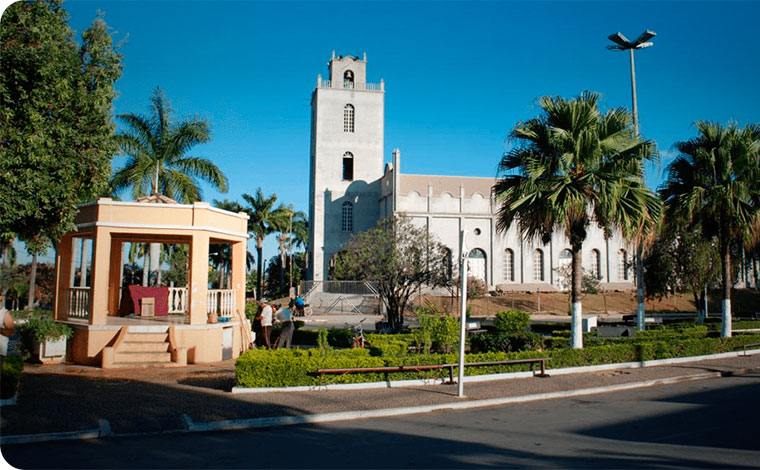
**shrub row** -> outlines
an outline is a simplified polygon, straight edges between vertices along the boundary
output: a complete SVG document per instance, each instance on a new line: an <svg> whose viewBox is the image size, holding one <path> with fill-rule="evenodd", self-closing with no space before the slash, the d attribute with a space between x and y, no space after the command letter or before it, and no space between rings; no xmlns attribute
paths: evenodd
<svg viewBox="0 0 760 470"><path fill-rule="evenodd" d="M0 399L6 399L11 398L15 395L20 379L23 366L23 359L21 355L8 355L3 361L0 382Z"/></svg>
<svg viewBox="0 0 760 470"><path fill-rule="evenodd" d="M371 355L368 349L322 351L312 348L311 350L250 350L239 357L236 363L237 384L241 387L278 387L321 384L315 370L321 368L341 368L456 363L457 354L431 354L395 355L380 357ZM732 351L741 348L743 344L760 342L760 334L749 334L727 338L693 338L676 342L670 341L625 342L589 347L580 350L566 349L557 349L549 351L528 351L504 353L467 354L467 363L543 357L551 357L550 368L559 368L693 356ZM325 377L324 383L353 383L385 380L384 375L379 373L358 373ZM466 375L474 375L529 370L530 365L510 365L466 368ZM429 378L449 373L447 371L393 373L389 377L394 380Z"/></svg>

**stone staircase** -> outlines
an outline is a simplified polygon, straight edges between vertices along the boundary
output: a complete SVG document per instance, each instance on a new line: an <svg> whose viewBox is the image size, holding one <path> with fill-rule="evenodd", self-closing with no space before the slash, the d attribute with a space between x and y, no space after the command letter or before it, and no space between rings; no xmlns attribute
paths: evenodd
<svg viewBox="0 0 760 470"><path fill-rule="evenodd" d="M104 353L103 368L142 368L175 366L180 364L172 361L168 328L153 330L134 330L130 328L120 335L113 347L105 348Z"/></svg>

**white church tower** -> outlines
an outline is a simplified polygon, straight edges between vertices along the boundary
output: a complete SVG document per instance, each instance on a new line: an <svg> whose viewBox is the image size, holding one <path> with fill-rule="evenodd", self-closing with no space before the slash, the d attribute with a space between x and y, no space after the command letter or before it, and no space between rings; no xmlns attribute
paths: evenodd
<svg viewBox="0 0 760 470"><path fill-rule="evenodd" d="M366 57L336 56L334 50L329 65L329 80L323 80L319 74L311 102L312 112L311 132L309 208L310 238L308 255L309 279L316 281L328 279L332 258L348 240L351 234L364 231L376 225L379 217L380 179L383 175L384 117L384 84L382 79L379 84L366 83Z"/></svg>

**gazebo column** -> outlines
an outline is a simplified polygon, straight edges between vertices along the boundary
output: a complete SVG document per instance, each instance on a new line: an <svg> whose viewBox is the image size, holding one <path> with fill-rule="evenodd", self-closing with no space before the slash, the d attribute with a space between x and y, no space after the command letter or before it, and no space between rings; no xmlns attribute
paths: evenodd
<svg viewBox="0 0 760 470"><path fill-rule="evenodd" d="M108 308L107 315L112 316L117 316L118 312L120 296L119 295L121 283L123 256L123 242L120 240L112 240L110 251L110 260L108 286L109 286L108 303Z"/></svg>
<svg viewBox="0 0 760 470"><path fill-rule="evenodd" d="M100 227L96 231L93 240L92 273L92 280L90 294L90 319L89 323L92 325L101 325L105 324L107 320L109 289L109 279L111 248L111 237L110 230Z"/></svg>
<svg viewBox="0 0 760 470"><path fill-rule="evenodd" d="M232 271L232 287L235 292L235 301L236 309L243 314L245 311L245 293L246 281L245 272L246 250L246 244L244 241L232 243L232 263L231 267Z"/></svg>
<svg viewBox="0 0 760 470"><path fill-rule="evenodd" d="M205 233L193 233L192 240L190 246L190 265L189 288L189 312L188 312L190 324L204 324L208 322L207 309L208 273L209 243L209 235Z"/></svg>
<svg viewBox="0 0 760 470"><path fill-rule="evenodd" d="M58 320L66 320L68 316L66 309L69 299L70 294L69 289L71 282L71 274L73 270L73 243L74 237L71 235L64 235L60 241L56 251L56 259L55 306L54 317Z"/></svg>

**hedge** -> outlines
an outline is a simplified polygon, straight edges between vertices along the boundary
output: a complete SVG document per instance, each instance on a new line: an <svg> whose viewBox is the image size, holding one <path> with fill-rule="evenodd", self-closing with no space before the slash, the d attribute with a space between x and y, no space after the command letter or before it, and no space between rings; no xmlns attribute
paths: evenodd
<svg viewBox="0 0 760 470"><path fill-rule="evenodd" d="M421 354L374 356L366 349L322 351L317 349L303 350L281 350L272 351L262 350L250 350L239 357L236 363L237 384L241 387L279 387L320 384L320 380L315 371L320 368L376 367L387 366L456 363L457 354ZM748 334L729 338L694 338L677 341L629 341L590 347L582 349L557 349L546 351L527 351L507 353L468 354L466 358L467 363L545 357L551 357L550 368L559 368L693 356L733 351L741 348L743 344L760 342L760 334ZM383 373L358 373L325 377L324 383L353 383L386 380ZM477 375L530 369L530 365L467 367L465 375ZM390 378L395 380L429 378L441 376L449 371L390 373Z"/></svg>
<svg viewBox="0 0 760 470"><path fill-rule="evenodd" d="M23 357L15 354L4 357L0 380L0 399L8 399L13 397L16 393L20 379L23 366Z"/></svg>

